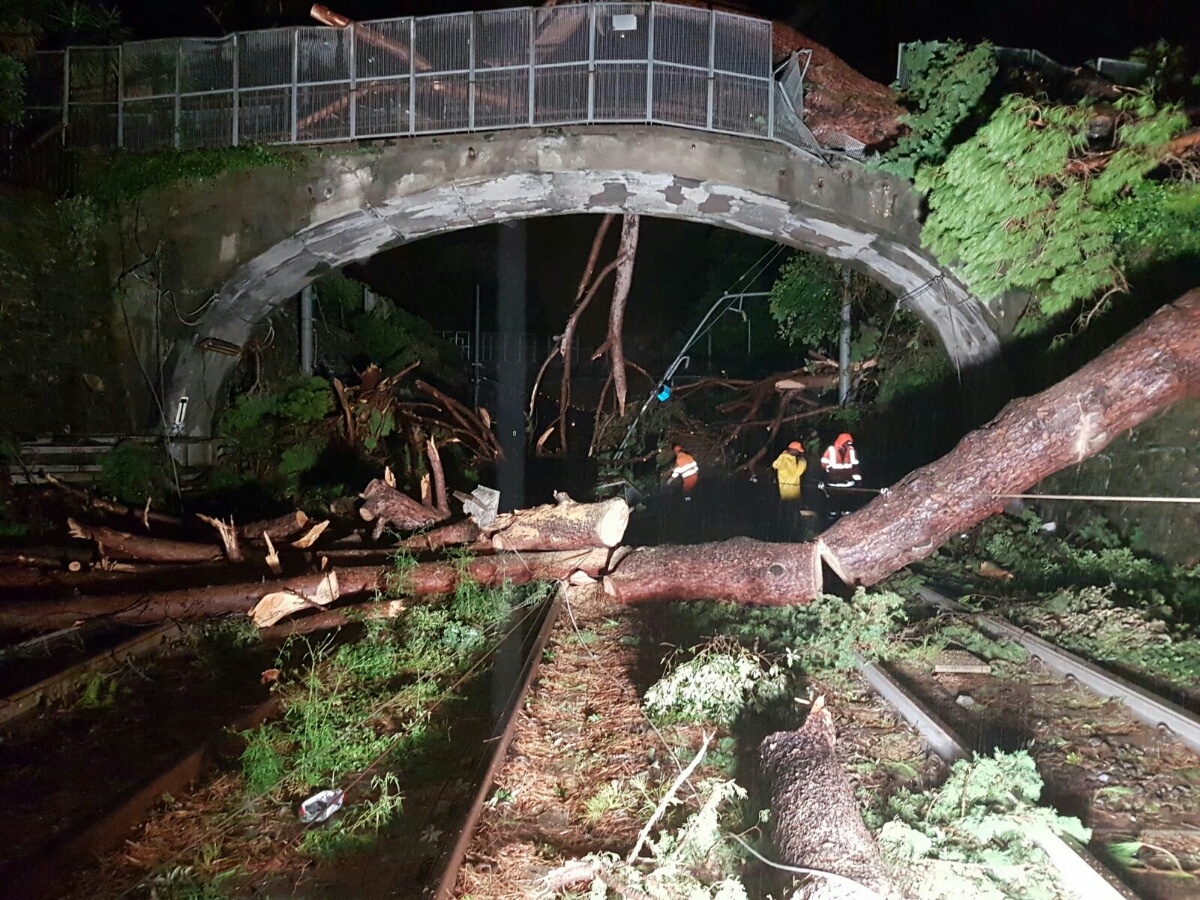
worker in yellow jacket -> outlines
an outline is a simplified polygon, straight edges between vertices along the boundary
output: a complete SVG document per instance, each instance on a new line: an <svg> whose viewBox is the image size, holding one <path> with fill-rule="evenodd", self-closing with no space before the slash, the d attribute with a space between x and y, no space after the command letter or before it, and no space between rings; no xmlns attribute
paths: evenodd
<svg viewBox="0 0 1200 900"><path fill-rule="evenodd" d="M802 444L798 441L793 441L788 446L776 459L771 466L776 470L779 493L781 500L788 501L798 500L801 495L801 479L806 470L807 465Z"/></svg>

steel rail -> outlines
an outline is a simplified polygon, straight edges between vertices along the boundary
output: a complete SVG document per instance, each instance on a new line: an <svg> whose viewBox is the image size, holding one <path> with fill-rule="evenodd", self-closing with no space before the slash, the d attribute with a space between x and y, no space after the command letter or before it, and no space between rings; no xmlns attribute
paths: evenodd
<svg viewBox="0 0 1200 900"><path fill-rule="evenodd" d="M925 586L917 588L918 595L929 604L943 611L968 616L979 629L994 638L1014 641L1049 668L1084 685L1100 697L1120 699L1134 716L1151 727L1167 729L1191 749L1200 752L1200 717L1182 707L1074 655L1011 623L990 615L974 613L962 605Z"/></svg>
<svg viewBox="0 0 1200 900"><path fill-rule="evenodd" d="M0 881L0 900L35 900L55 894L64 881L82 861L118 846L130 830L141 822L166 793L177 796L202 776L220 756L230 739L230 734L253 728L279 714L281 707L279 697L272 697L263 703L237 716L185 756L140 787L131 790L109 808L48 841L26 856L4 867Z"/></svg>
<svg viewBox="0 0 1200 900"><path fill-rule="evenodd" d="M1062 838L1046 826L1030 826L1028 833L1031 842L1040 848L1060 875L1063 885L1080 900L1140 900L1137 896L1102 863L1076 841ZM971 755L955 732L881 667L866 660L856 653L856 664L873 689L898 712L901 717L915 729L933 752L949 765L961 759L969 759Z"/></svg>
<svg viewBox="0 0 1200 900"><path fill-rule="evenodd" d="M143 632L116 646L100 652L72 666L33 685L0 699L0 724L10 721L30 711L44 702L52 702L73 692L79 679L87 675L112 671L129 659L144 657L159 651L165 643L181 635L181 631L178 625L171 623Z"/></svg>
<svg viewBox="0 0 1200 900"><path fill-rule="evenodd" d="M496 775L504 761L516 730L519 710L523 708L524 700L538 673L546 644L556 624L566 599L567 586L561 584L547 611L534 643L524 664L524 674L497 726L503 725L503 729L488 740L495 742L489 762L474 799L452 848L433 896L435 900L449 900L452 896L459 872L470 845Z"/></svg>

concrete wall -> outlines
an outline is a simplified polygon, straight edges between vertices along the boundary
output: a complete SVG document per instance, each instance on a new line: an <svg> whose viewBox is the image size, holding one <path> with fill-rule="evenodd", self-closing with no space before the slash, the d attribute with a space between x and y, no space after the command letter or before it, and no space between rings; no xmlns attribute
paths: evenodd
<svg viewBox="0 0 1200 900"><path fill-rule="evenodd" d="M828 165L780 144L653 126L592 126L396 140L367 147L339 146L309 150L297 172L271 168L230 174L213 183L144 199L136 225L140 247L161 246L162 280L185 310L213 298L195 331L180 333L168 383L168 411L186 394L190 401L183 433L200 437L208 432L221 387L233 364L230 358L195 350L194 342L210 335L242 346L273 308L323 273L406 242L457 229L538 215L626 212L696 221L756 234L851 265L899 295L913 292L908 305L936 332L964 377L982 377L999 364L999 345L987 310L920 248L920 200L907 183L847 161Z"/></svg>
<svg viewBox="0 0 1200 900"><path fill-rule="evenodd" d="M1200 497L1200 400L1188 400L1179 403L1113 441L1101 454L1046 480L1036 488L1037 492L1114 496ZM1192 566L1200 563L1200 504L1108 503L1072 502L1040 502L1039 511L1044 517L1058 519L1064 526L1077 526L1096 514L1106 517L1132 537L1136 547L1177 563Z"/></svg>

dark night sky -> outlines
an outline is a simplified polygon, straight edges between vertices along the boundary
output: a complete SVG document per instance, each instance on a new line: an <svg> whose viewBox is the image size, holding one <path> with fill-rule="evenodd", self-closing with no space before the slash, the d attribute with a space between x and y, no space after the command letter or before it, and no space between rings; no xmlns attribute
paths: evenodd
<svg viewBox="0 0 1200 900"><path fill-rule="evenodd" d="M1200 0L873 0L732 0L730 5L787 22L826 45L863 73L886 83L894 77L897 44L902 41L953 37L972 42L987 39L1000 45L1038 48L1064 64L1075 65L1095 56L1124 57L1135 47L1163 38L1191 48L1194 58L1200 58ZM352 272L414 312L429 317L439 329L471 328L474 281L483 283L484 308L489 307L495 228L434 238L384 254ZM707 227L659 220L645 224L629 308L629 333L658 334L658 340L686 325L678 312L690 309L705 288ZM307 13L311 0L115 0L136 37L208 35L249 28L313 24ZM529 223L529 329L545 334L556 332L565 320L598 218L578 216ZM326 5L352 18L365 19L523 5L517 0L326 0ZM605 304L599 303L580 331L584 345L600 339ZM615 250L615 228L609 240Z"/></svg>

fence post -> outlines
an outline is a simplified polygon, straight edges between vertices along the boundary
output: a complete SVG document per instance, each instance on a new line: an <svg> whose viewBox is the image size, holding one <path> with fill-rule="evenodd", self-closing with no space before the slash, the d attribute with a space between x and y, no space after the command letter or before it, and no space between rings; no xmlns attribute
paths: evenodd
<svg viewBox="0 0 1200 900"><path fill-rule="evenodd" d="M357 138L357 125L356 121L357 111L357 84L356 61L357 57L356 46L356 24L352 21L347 29L349 44L348 58L349 58L350 89L349 102L349 136L352 141Z"/></svg>
<svg viewBox="0 0 1200 900"><path fill-rule="evenodd" d="M530 8L528 21L529 35L528 47L529 51L528 94L528 125L533 126L535 122L535 66L536 8ZM548 15L554 15L554 8L549 8Z"/></svg>
<svg viewBox="0 0 1200 900"><path fill-rule="evenodd" d="M709 48L708 57L707 92L706 128L711 131L714 123L715 71L716 10L710 10Z"/></svg>
<svg viewBox="0 0 1200 900"><path fill-rule="evenodd" d="M117 148L124 148L124 123L123 119L124 89L123 45L117 45Z"/></svg>
<svg viewBox="0 0 1200 900"><path fill-rule="evenodd" d="M231 141L233 146L238 146L240 141L240 44L237 32L232 35L232 72L231 77L232 99Z"/></svg>
<svg viewBox="0 0 1200 900"><path fill-rule="evenodd" d="M650 3L649 8L647 32L647 56L646 73L647 77L646 96L646 122L651 123L653 118L654 56L654 28L656 3Z"/></svg>
<svg viewBox="0 0 1200 900"><path fill-rule="evenodd" d="M415 34L415 17L410 17L409 24L409 60L410 64L409 83L409 135L415 135L416 131L416 91L415 68L416 47Z"/></svg>
<svg viewBox="0 0 1200 900"><path fill-rule="evenodd" d="M292 73L290 122L290 143L296 143L298 135L298 104L299 70L299 28L294 28L293 32L292 49Z"/></svg>
<svg viewBox="0 0 1200 900"><path fill-rule="evenodd" d="M588 87L587 110L587 121L590 125L595 119L595 100L596 56L597 7L595 3L588 3L589 46L588 55Z"/></svg>
<svg viewBox="0 0 1200 900"><path fill-rule="evenodd" d="M774 139L775 133L775 117L776 93L781 90L777 85L773 63L772 48L772 33L771 26L768 26L766 41L766 63L768 94L768 112L766 137Z"/></svg>
<svg viewBox="0 0 1200 900"><path fill-rule="evenodd" d="M468 95L468 130L474 131L475 127L476 85L476 25L477 13L471 11L469 21L469 72Z"/></svg>
<svg viewBox="0 0 1200 900"><path fill-rule="evenodd" d="M177 150L180 146L181 138L181 78L183 47L182 38L177 44L174 93L174 122L173 145Z"/></svg>
<svg viewBox="0 0 1200 900"><path fill-rule="evenodd" d="M61 144L66 147L68 140L67 136L69 125L70 68L70 46L63 51L63 78L62 101L62 125Z"/></svg>

